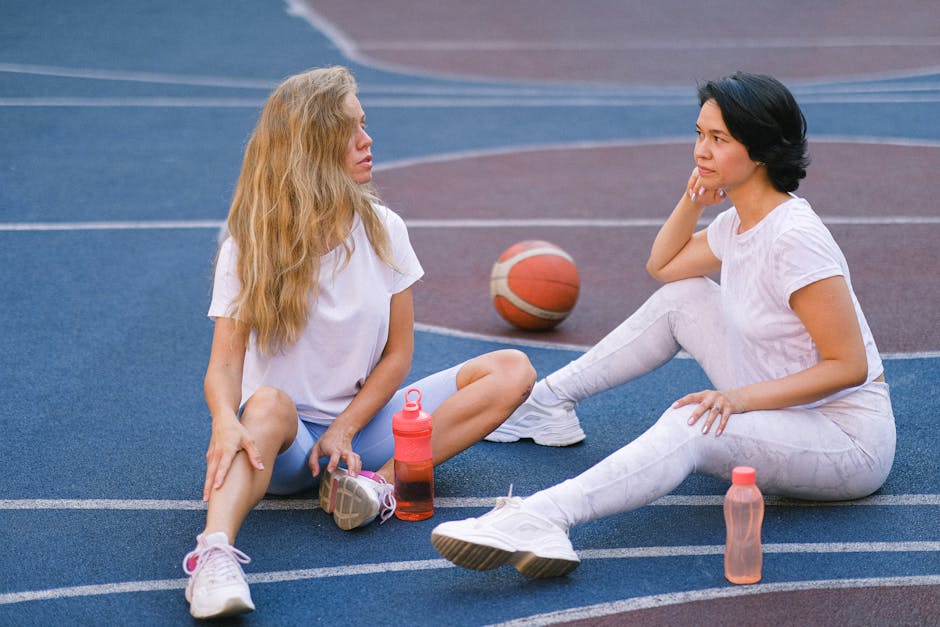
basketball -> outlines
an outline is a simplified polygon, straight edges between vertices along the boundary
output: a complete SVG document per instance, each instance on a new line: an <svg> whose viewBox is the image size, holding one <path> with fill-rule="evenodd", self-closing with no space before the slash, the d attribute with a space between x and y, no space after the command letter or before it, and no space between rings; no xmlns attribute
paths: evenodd
<svg viewBox="0 0 940 627"><path fill-rule="evenodd" d="M490 292L494 309L509 323L523 330L549 330L561 323L571 312L578 298L580 283L577 268L571 256L557 245L542 240L526 240L510 246L499 256L492 269L490 281Z"/></svg>

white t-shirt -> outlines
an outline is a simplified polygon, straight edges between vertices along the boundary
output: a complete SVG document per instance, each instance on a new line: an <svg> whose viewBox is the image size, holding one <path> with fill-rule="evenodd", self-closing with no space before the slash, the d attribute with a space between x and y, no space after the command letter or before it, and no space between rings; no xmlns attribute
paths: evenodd
<svg viewBox="0 0 940 627"><path fill-rule="evenodd" d="M400 270L394 270L381 260L375 252L358 217L350 235L353 251L348 263L335 272L344 259L343 247L338 247L321 258L318 294L315 309L311 306L308 324L297 342L274 355L262 355L257 348L255 334L252 330L245 358L242 385L243 404L259 387L274 386L286 392L293 399L302 420L327 425L347 407L379 360L388 339L391 297L413 285L424 273L410 242L403 219L385 206L376 206L375 210L384 223L389 235L392 254ZM221 246L216 268L212 299L208 314L210 318L232 317L232 305L241 285L236 272L238 250L234 238L228 237Z"/></svg>
<svg viewBox="0 0 940 627"><path fill-rule="evenodd" d="M740 220L734 207L719 214L707 229L707 240L712 252L722 261L720 278L723 314L738 386L776 379L801 371L821 361L817 347L803 324L790 307L789 300L794 292L814 282L833 276L843 276L848 286L861 330L868 361L868 383L883 373L883 366L871 332L854 293L846 260L830 233L805 199L794 196L777 207L755 226L739 234ZM851 388L811 404L817 406L846 394L858 388Z"/></svg>

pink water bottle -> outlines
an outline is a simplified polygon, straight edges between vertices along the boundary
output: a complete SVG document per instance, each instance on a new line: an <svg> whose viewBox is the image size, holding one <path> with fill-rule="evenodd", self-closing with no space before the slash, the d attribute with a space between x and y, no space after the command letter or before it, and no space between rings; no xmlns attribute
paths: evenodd
<svg viewBox="0 0 940 627"><path fill-rule="evenodd" d="M393 416L395 494L397 502L395 514L399 519L412 521L423 520L432 516L434 512L433 503L433 463L431 447L432 421L430 415L422 410L420 405L421 393L418 389L413 388L406 391L404 408ZM409 398L414 394L418 396L413 399Z"/></svg>
<svg viewBox="0 0 940 627"><path fill-rule="evenodd" d="M724 514L727 531L725 553L725 576L728 581L737 584L751 584L760 581L762 565L761 527L764 514L764 504L763 497L755 482L756 473L754 468L744 466L734 467L732 474L732 484L724 498Z"/></svg>

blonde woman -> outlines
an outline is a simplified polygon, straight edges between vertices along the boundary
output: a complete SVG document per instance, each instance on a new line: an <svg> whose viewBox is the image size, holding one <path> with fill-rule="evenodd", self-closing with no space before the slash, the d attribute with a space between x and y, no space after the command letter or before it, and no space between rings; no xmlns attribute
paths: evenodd
<svg viewBox="0 0 940 627"><path fill-rule="evenodd" d="M404 405L402 385L410 369L414 345L412 286L423 274L401 217L379 203L372 187L372 146L353 76L343 67L311 70L288 78L272 93L250 138L228 218L229 236L220 244L209 316L216 321L204 392L212 420L203 498L208 504L206 524L183 565L190 578L185 592L193 617L205 618L254 610L241 565L250 559L232 545L244 518L266 493L289 494L319 487L320 505L345 530L389 517L394 509L391 416ZM422 405L433 417L432 452L436 465L484 438L527 397L536 376L524 353L506 349L477 357L414 384L422 390Z"/></svg>

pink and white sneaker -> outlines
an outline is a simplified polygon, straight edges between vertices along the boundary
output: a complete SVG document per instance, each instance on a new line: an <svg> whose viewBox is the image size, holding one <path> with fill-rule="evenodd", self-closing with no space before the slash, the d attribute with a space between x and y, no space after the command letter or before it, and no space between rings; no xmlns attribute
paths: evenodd
<svg viewBox="0 0 940 627"><path fill-rule="evenodd" d="M319 505L326 513L332 513L336 525L344 530L349 530L367 525L377 517L384 523L393 514L397 503L394 494L394 486L386 482L381 475L368 471L361 471L359 475L352 477L345 468L338 468L331 472L325 472L321 478L319 492Z"/></svg>
<svg viewBox="0 0 940 627"><path fill-rule="evenodd" d="M234 615L254 611L254 606L241 564L250 563L250 558L242 552L230 545L227 535L223 532L216 532L208 535L200 534L197 538L197 547L185 556L183 563L183 571L190 577L185 591L185 597L190 604L190 612L193 617L200 619Z"/></svg>

